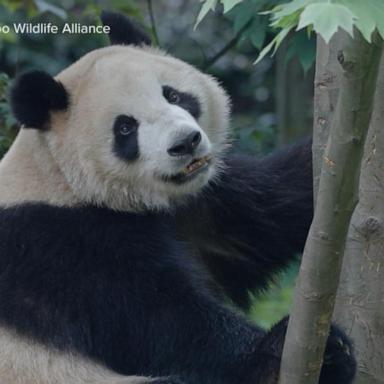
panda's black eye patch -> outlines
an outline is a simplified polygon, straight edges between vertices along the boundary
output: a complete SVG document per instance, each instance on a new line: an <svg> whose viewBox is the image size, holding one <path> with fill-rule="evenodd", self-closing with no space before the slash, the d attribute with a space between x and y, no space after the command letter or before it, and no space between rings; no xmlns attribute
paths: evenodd
<svg viewBox="0 0 384 384"><path fill-rule="evenodd" d="M164 98L171 104L174 104L186 110L196 119L200 117L201 113L201 107L199 101L197 97L189 93L181 92L169 86L163 86L162 89Z"/></svg>
<svg viewBox="0 0 384 384"><path fill-rule="evenodd" d="M138 137L138 131L139 123L134 117L125 115L120 115L116 117L113 127L114 137L114 153L120 158L129 161L131 161L137 158L139 154Z"/></svg>

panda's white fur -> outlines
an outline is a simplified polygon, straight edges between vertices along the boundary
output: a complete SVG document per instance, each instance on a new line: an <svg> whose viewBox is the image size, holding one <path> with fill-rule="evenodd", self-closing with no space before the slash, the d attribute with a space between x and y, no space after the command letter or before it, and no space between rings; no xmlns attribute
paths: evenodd
<svg viewBox="0 0 384 384"><path fill-rule="evenodd" d="M144 207L159 208L168 206L171 200L196 192L218 171L220 154L226 146L229 108L228 98L214 79L201 73L192 67L157 50L146 48L112 46L91 52L61 73L56 77L70 93L71 106L68 111L52 114L50 130L21 129L12 147L0 163L0 205L8 207L24 202L45 202L60 206L72 206L90 202L121 210L139 210ZM5 327L0 327L0 384L137 384L152 380L133 377L124 378L82 358L51 350L21 338ZM198 130L202 133L201 155L211 154L216 156L217 161L207 173L188 184L177 186L156 182L153 174L166 170L177 171L179 164L174 164L165 151L177 134L191 129ZM141 120L139 138L140 158L132 164L126 164L111 154L112 140L111 129L114 116L128 112ZM195 93L201 102L202 113L198 123L181 108L167 104L161 95L161 85L169 85L181 90Z"/></svg>
<svg viewBox="0 0 384 384"><path fill-rule="evenodd" d="M13 332L0 327L0 380L1 384L147 384L153 381L149 378L131 377L127 378L117 374L93 362L89 361L78 355L74 354L66 354L41 346L22 338Z"/></svg>
<svg viewBox="0 0 384 384"><path fill-rule="evenodd" d="M0 187L0 204L3 206L11 206L26 201L45 201L51 204L58 205L73 205L78 202L59 168L47 147L43 136L40 132L33 130L24 130L22 129L7 154L0 162L0 178L2 181Z"/></svg>

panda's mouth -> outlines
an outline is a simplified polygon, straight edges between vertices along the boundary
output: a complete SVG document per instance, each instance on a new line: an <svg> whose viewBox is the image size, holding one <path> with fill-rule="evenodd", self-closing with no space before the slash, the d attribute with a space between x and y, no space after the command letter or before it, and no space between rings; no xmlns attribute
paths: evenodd
<svg viewBox="0 0 384 384"><path fill-rule="evenodd" d="M205 156L203 157L192 160L189 164L176 174L169 176L164 176L163 179L168 182L171 182L177 184L181 184L191 180L208 169L212 160L211 156Z"/></svg>

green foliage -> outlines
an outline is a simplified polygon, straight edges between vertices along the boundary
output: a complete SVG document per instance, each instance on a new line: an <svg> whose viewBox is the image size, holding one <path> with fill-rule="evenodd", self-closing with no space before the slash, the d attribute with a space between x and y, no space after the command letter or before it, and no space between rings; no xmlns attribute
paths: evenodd
<svg viewBox="0 0 384 384"><path fill-rule="evenodd" d="M83 15L91 14L95 15L99 15L103 9L111 9L123 12L133 16L140 17L141 15L139 4L139 0L102 0L96 1L86 0L68 1L64 2L59 0L2 0L1 5L12 12L23 10L29 18L46 13L56 16L63 20L68 19L74 8L78 14L80 9Z"/></svg>
<svg viewBox="0 0 384 384"><path fill-rule="evenodd" d="M316 26L315 31L321 35L328 42L339 27L352 34L354 25L370 43L372 35L376 28L384 39L384 2L381 0L368 0L364 1L358 0L294 0L288 3L280 5L271 11L272 19L277 21L294 13L299 12L300 20L296 27L300 29L309 25Z"/></svg>
<svg viewBox="0 0 384 384"><path fill-rule="evenodd" d="M278 48L281 44L282 42L292 30L295 26L287 26L282 29L273 39L269 44L262 49L255 63L256 64L262 60L267 54L271 52L272 56L275 54Z"/></svg>
<svg viewBox="0 0 384 384"><path fill-rule="evenodd" d="M384 2L381 0L366 0L363 6L361 0L294 0L288 3L279 5L272 10L268 12L271 16L272 20L272 26L281 29L279 33L276 37L260 54L256 62L258 62L267 54L271 52L274 54L285 37L292 31L307 28L308 32L314 31L323 37L327 44L339 28L343 29L352 36L354 27L360 31L368 42L371 42L373 32L377 30L384 39Z"/></svg>
<svg viewBox="0 0 384 384"><path fill-rule="evenodd" d="M210 10L215 10L219 4L221 4L225 15L233 24L233 29L235 34L241 33L241 44L248 40L254 48L260 51L260 58L264 57L271 49L274 53L280 44L293 28L286 28L284 27L297 24L299 20L300 12L298 11L283 18L276 23L270 24L269 18L271 10L283 4L285 0L249 0L223 1L215 0L213 1L205 1L202 6L196 24L197 26ZM289 44L290 48L287 62L294 57L298 57L304 71L307 72L313 65L315 58L315 44L313 39L304 33L300 33L298 38L291 38ZM266 40L271 34L273 37L269 44L263 49ZM281 29L280 33L277 31Z"/></svg>
<svg viewBox="0 0 384 384"><path fill-rule="evenodd" d="M233 25L233 29L236 34L240 33L247 25L248 27L243 32L243 40L249 39L251 43L256 49L260 50L264 43L268 33L271 32L267 17L260 13L280 3L280 0L242 0L241 2L237 1L236 4L231 3L231 8L224 2L223 7L223 11L226 15L228 19L232 21Z"/></svg>
<svg viewBox="0 0 384 384"><path fill-rule="evenodd" d="M211 10L215 10L218 0L203 0L202 2L203 4L200 11L196 21L195 27L195 29L198 25L204 18L209 12Z"/></svg>
<svg viewBox="0 0 384 384"><path fill-rule="evenodd" d="M352 37L354 22L357 19L351 11L347 7L337 4L325 3L323 4L320 3L308 5L300 15L300 19L297 28L298 30L312 25L314 31L322 35L327 43L340 27L341 28L348 32Z"/></svg>
<svg viewBox="0 0 384 384"><path fill-rule="evenodd" d="M68 17L67 13L64 9L60 7L42 0L35 0L35 2L37 9L39 13L49 12L54 15L55 15L64 20Z"/></svg>
<svg viewBox="0 0 384 384"><path fill-rule="evenodd" d="M237 121L241 119L234 119L234 126L232 136L234 143L234 147L236 151L253 154L267 153L276 146L276 126L267 118L271 116L263 116L262 118L252 117L252 121Z"/></svg>
<svg viewBox="0 0 384 384"><path fill-rule="evenodd" d="M222 1L224 8L224 13L228 12L229 11L236 5L241 2L243 1L241 0L224 0Z"/></svg>
<svg viewBox="0 0 384 384"><path fill-rule="evenodd" d="M371 42L373 33L376 31L384 38L384 0L293 0L289 2L286 1L275 6L276 1L272 0L255 0L254 2L270 9L262 14L271 16L271 27L275 28L279 31L269 44L262 49L255 63L257 63L268 54L274 54L283 41L291 32L300 30L306 28L309 34L313 31L322 36L327 43L339 28L343 29L351 35L353 35L353 29L357 28L368 42ZM223 4L224 14L233 8L236 9L248 0L235 1L223 0L203 0L203 4L198 19L198 23L205 17L210 10L214 10L219 3ZM246 17L252 18L252 9L248 7L249 13Z"/></svg>
<svg viewBox="0 0 384 384"><path fill-rule="evenodd" d="M242 3L244 1L242 0L202 0L200 1L204 4L202 6L196 22L195 27L196 28L199 23L200 23L211 10L215 10L216 6L220 3L222 4L224 9L224 13L228 12L238 4ZM258 3L263 3L265 2L259 0Z"/></svg>
<svg viewBox="0 0 384 384"><path fill-rule="evenodd" d="M245 1L243 0L202 0L199 2L203 3L196 21L195 28L196 28L209 12L210 11L214 11L216 7L218 4L222 4L224 9L224 13L228 12L238 4L242 3ZM263 0L257 0L252 2L255 5L259 4L257 5L261 6L265 3L267 3L267 1ZM252 14L249 16L252 17Z"/></svg>
<svg viewBox="0 0 384 384"><path fill-rule="evenodd" d="M7 91L10 80L8 76L4 73L0 73L0 159L9 147L13 140L14 135L13 128L15 125L15 121L11 113L7 99Z"/></svg>
<svg viewBox="0 0 384 384"><path fill-rule="evenodd" d="M316 55L316 45L313 37L309 36L305 31L299 31L290 38L286 58L286 62L287 62L294 57L297 57L305 73L307 73L314 64Z"/></svg>
<svg viewBox="0 0 384 384"><path fill-rule="evenodd" d="M267 329L268 329L279 321L290 312L290 309L293 297L293 287L298 273L299 267L299 263L294 263L288 270L279 276L278 280L278 284L274 284L264 293L254 299L250 314L251 318L259 325Z"/></svg>
<svg viewBox="0 0 384 384"><path fill-rule="evenodd" d="M37 13L37 8L36 4L34 0L2 0L1 5L2 5L8 9L13 12L18 10L21 9L25 10L28 14L30 16L31 16Z"/></svg>

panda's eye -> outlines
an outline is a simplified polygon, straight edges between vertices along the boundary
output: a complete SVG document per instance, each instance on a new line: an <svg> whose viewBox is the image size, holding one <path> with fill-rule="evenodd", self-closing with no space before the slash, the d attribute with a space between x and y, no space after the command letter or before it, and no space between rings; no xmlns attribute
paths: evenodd
<svg viewBox="0 0 384 384"><path fill-rule="evenodd" d="M168 97L169 102L173 104L176 104L180 102L180 97L176 91L171 91Z"/></svg>
<svg viewBox="0 0 384 384"><path fill-rule="evenodd" d="M201 106L198 97L191 93L179 91L167 85L162 86L163 97L171 104L176 105L184 109L192 115L196 119L200 118L201 112Z"/></svg>
<svg viewBox="0 0 384 384"><path fill-rule="evenodd" d="M115 133L121 136L126 136L130 135L136 131L139 125L138 121L134 118L130 116L123 115L119 115L116 120L114 127Z"/></svg>
<svg viewBox="0 0 384 384"><path fill-rule="evenodd" d="M180 93L170 87L166 86L163 89L163 94L164 96L170 104L179 104L181 100Z"/></svg>
<svg viewBox="0 0 384 384"><path fill-rule="evenodd" d="M113 146L113 150L116 155L120 158L126 161L134 161L139 155L138 133L140 122L132 116L121 114L116 117L113 126L114 139Z"/></svg>
<svg viewBox="0 0 384 384"><path fill-rule="evenodd" d="M120 125L119 129L119 133L124 136L128 135L135 129L132 126L126 123L124 123Z"/></svg>

